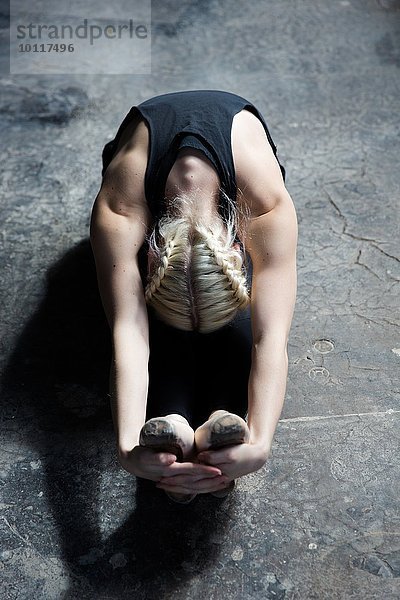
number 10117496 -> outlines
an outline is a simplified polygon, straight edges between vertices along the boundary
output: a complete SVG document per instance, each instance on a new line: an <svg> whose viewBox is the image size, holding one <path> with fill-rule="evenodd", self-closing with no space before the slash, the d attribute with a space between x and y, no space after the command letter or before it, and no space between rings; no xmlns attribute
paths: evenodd
<svg viewBox="0 0 400 600"><path fill-rule="evenodd" d="M35 52L39 53L52 52L64 53L65 52L74 52L74 46L72 43L68 44L62 43L58 44L46 43L37 44L37 43L32 44L28 43L22 43L18 45L18 52Z"/></svg>

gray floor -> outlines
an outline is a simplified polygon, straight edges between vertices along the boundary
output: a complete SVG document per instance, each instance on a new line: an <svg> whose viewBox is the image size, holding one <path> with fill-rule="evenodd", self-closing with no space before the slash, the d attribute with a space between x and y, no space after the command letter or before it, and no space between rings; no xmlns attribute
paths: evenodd
<svg viewBox="0 0 400 600"><path fill-rule="evenodd" d="M1 172L1 363L3 369L1 451L1 597L7 599L270 599L396 599L400 597L399 420L399 214L400 4L397 0L301 1L156 1L152 3L153 35L152 74L132 76L9 76L7 19L2 17ZM149 485L139 485L118 467L105 391L109 341L98 300L87 238L91 205L100 183L101 150L131 106L157 93L196 88L226 89L247 97L263 112L287 170L287 186L295 202L299 219L298 298L289 345L290 366L286 401L269 462L260 472L241 479L233 496L224 502L202 496L187 508L172 505Z"/></svg>

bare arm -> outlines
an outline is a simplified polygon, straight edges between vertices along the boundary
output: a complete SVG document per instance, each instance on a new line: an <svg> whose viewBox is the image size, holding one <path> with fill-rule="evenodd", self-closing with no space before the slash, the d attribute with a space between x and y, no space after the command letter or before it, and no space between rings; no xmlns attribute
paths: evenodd
<svg viewBox="0 0 400 600"><path fill-rule="evenodd" d="M264 454L269 450L282 407L285 393L287 374L287 343L296 298L296 267L297 221L295 209L291 198L285 186L280 167L258 118L252 114L244 112L237 137L233 136L233 147L240 187L243 191L243 201L253 217L248 221L245 242L253 264L253 281L251 293L251 313L253 336L252 367L249 380L248 397L248 412L252 443L264 447Z"/></svg>
<svg viewBox="0 0 400 600"><path fill-rule="evenodd" d="M257 470L264 465L269 455L276 426L280 416L284 400L288 368L287 345L296 296L296 264L297 222L295 210L291 198L283 187L271 210L249 221L246 244L253 263L253 280L251 298L251 308L253 339L252 362L248 388L248 420L250 432L250 440L248 444L244 444L221 450L201 452L198 456L199 460L220 468L223 474L233 479Z"/></svg>
<svg viewBox="0 0 400 600"><path fill-rule="evenodd" d="M252 365L249 381L248 396L248 419L252 443L261 447L265 454L269 453L277 423L280 416L284 400L288 368L287 345L296 298L296 268L297 222L296 215L292 200L287 192L283 190L272 210L250 221L248 229L248 240L247 245L253 264L253 278L251 307L253 338Z"/></svg>
<svg viewBox="0 0 400 600"><path fill-rule="evenodd" d="M144 167L139 163L132 164L132 157L125 157L111 165L107 171L100 191L96 199L92 214L90 236L95 259L100 293L112 335L113 354L110 383L113 415L119 451L131 450L137 443L140 429L145 419L148 379L148 357L149 353L147 312L138 264L138 252L143 243L150 220L148 210L143 200L142 184L138 175Z"/></svg>

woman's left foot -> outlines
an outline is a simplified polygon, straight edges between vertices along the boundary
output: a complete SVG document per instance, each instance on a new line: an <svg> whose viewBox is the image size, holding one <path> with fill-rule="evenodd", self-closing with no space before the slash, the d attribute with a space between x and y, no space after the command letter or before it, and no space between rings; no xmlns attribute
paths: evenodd
<svg viewBox="0 0 400 600"><path fill-rule="evenodd" d="M178 414L171 414L166 416L151 418L144 424L141 430L139 444L159 452L167 452L175 454L180 462L191 455L194 449L194 432L186 419L182 416Z"/></svg>
<svg viewBox="0 0 400 600"><path fill-rule="evenodd" d="M186 419L182 416L178 414L172 414L166 416L153 418L147 421L143 426L140 435L140 445L155 450L153 451L171 453L176 455L179 462L191 457L194 451L194 432ZM196 494L182 494L170 492L165 492L168 497L175 502L182 504L187 504L195 498Z"/></svg>

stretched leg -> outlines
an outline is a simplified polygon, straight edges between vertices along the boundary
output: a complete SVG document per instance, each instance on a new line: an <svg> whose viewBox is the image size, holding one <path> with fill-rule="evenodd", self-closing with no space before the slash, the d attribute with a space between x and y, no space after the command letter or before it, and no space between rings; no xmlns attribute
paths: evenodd
<svg viewBox="0 0 400 600"><path fill-rule="evenodd" d="M193 357L192 334L175 329L164 324L160 321L149 310L149 330L150 348L149 371L149 387L146 422L142 429L140 443L157 451L165 451L175 453L179 461L186 460L192 460L194 456L194 431L190 425L193 421L194 385L192 370ZM168 492L167 496L176 502L186 504L194 498L195 494L181 494Z"/></svg>
<svg viewBox="0 0 400 600"><path fill-rule="evenodd" d="M199 393L196 416L195 446L198 451L247 442L249 438L249 430L246 423L248 383L251 365L252 339L250 311L238 314L234 321L220 330L203 338L203 343L199 348L201 355L201 367L207 375L204 379L206 385L199 388ZM224 499L235 487L234 479L223 489L211 495Z"/></svg>
<svg viewBox="0 0 400 600"><path fill-rule="evenodd" d="M195 349L197 366L196 399L194 421L196 428L205 421L213 410L225 410L237 414L243 418L247 415L247 405L248 383L251 365L252 337L250 315L249 310L238 314L234 320L226 326L210 334L203 335Z"/></svg>
<svg viewBox="0 0 400 600"><path fill-rule="evenodd" d="M193 364L195 359L192 333L178 330L161 323L149 310L149 330L150 348L149 371L149 388L147 408L147 419L170 414L178 414L186 418L193 427L193 420L195 393L195 382L193 376Z"/></svg>

